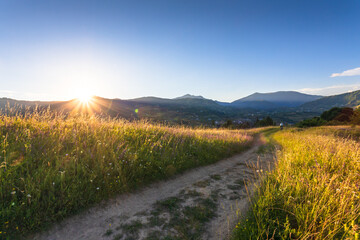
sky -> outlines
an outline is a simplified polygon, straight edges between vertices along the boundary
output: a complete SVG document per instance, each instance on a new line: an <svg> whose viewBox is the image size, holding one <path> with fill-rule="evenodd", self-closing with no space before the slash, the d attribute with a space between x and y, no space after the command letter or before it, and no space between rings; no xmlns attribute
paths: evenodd
<svg viewBox="0 0 360 240"><path fill-rule="evenodd" d="M253 93L293 90L311 94L332 95L360 89L360 1L356 0L217 0L156 0L100 1L86 0L82 1L54 0L0 0L0 97L7 97L30 100L68 100L84 94L91 94L109 98L129 99L145 96L174 98L188 93L222 101L233 101Z"/></svg>

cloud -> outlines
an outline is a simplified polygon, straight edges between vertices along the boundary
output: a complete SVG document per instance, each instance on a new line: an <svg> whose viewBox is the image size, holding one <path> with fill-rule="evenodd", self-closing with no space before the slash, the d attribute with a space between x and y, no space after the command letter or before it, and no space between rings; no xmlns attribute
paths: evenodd
<svg viewBox="0 0 360 240"><path fill-rule="evenodd" d="M335 73L331 74L330 78L331 77L347 76L355 76L360 75L360 67L356 68L344 71L341 73Z"/></svg>
<svg viewBox="0 0 360 240"><path fill-rule="evenodd" d="M329 86L321 88L305 88L297 90L297 91L309 94L320 95L326 96L339 94L360 90L360 83L356 83L358 84L341 85L337 85Z"/></svg>

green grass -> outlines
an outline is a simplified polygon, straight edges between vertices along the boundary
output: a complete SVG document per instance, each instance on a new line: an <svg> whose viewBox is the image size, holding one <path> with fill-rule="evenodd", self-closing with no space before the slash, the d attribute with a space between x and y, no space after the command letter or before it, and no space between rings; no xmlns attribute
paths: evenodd
<svg viewBox="0 0 360 240"><path fill-rule="evenodd" d="M158 208L159 209L166 210L170 212L170 213L175 211L179 208L181 203L183 200L177 197L170 197L166 199L161 201L158 201L156 204Z"/></svg>
<svg viewBox="0 0 360 240"><path fill-rule="evenodd" d="M221 175L216 174L209 176L212 178L210 179L217 180L215 181L221 180Z"/></svg>
<svg viewBox="0 0 360 240"><path fill-rule="evenodd" d="M138 237L138 233L139 231L143 226L143 224L139 221L138 220L130 223L121 225L117 230L122 229L122 231L128 235L129 236L136 238Z"/></svg>
<svg viewBox="0 0 360 240"><path fill-rule="evenodd" d="M263 145L259 146L257 153L260 154L264 154L273 152L275 149L275 142L273 138L274 133L278 132L281 129L277 128L269 128L262 131L262 136L261 140L265 143Z"/></svg>
<svg viewBox="0 0 360 240"><path fill-rule="evenodd" d="M267 176L259 188L253 201L251 210L246 218L240 221L235 228L233 239L348 239L359 239L360 227L360 144L352 139L342 137L333 133L334 129L322 127L299 131L295 129L275 133L274 138L283 148L278 153L278 162L274 171Z"/></svg>
<svg viewBox="0 0 360 240"><path fill-rule="evenodd" d="M120 193L127 192L152 181L168 178L187 169L202 165L209 164L247 149L252 144L253 136L258 130L245 131L241 130L197 129L164 126L142 122L131 122L78 115L55 115L48 113L25 113L25 115L0 115L0 180L0 238L8 239L21 238L32 232L42 230L51 224L103 200Z"/></svg>
<svg viewBox="0 0 360 240"><path fill-rule="evenodd" d="M176 236L168 236L172 239L200 239L206 227L206 223L210 221L216 214L217 205L214 199L207 198L198 198L194 206L186 206L185 208L177 209L171 216L168 226L177 231Z"/></svg>

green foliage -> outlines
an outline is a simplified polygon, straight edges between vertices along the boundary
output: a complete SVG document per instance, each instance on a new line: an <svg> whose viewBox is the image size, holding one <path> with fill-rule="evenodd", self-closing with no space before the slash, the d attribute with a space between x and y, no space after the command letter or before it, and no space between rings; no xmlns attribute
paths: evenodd
<svg viewBox="0 0 360 240"><path fill-rule="evenodd" d="M304 120L302 121L297 124L297 127L302 127L300 128L307 127L321 126L323 125L327 122L319 117L313 117L315 118Z"/></svg>
<svg viewBox="0 0 360 240"><path fill-rule="evenodd" d="M36 112L17 116L0 115L0 177L1 181L0 190L0 238L15 238L15 236L24 236L29 232L39 231L50 224L102 200L123 192L130 191L137 187L159 179L163 179L193 167L210 163L244 150L251 144L255 131L200 129L193 129L181 127L170 127L150 124L145 122L131 122L78 115L53 115L47 112L42 114Z"/></svg>
<svg viewBox="0 0 360 240"><path fill-rule="evenodd" d="M358 107L357 107L354 112L353 116L351 118L351 123L354 125L360 125L360 108Z"/></svg>
<svg viewBox="0 0 360 240"><path fill-rule="evenodd" d="M327 111L324 111L320 116L320 118L326 121L330 121L334 119L341 111L341 108L338 107L334 107Z"/></svg>
<svg viewBox="0 0 360 240"><path fill-rule="evenodd" d="M275 123L271 117L269 116L267 116L267 117L261 120L257 119L255 123L255 127L261 127L270 126L274 126L275 124Z"/></svg>
<svg viewBox="0 0 360 240"><path fill-rule="evenodd" d="M278 152L278 163L275 170L266 177L257 191L250 213L246 219L238 223L234 231L233 239L312 239L316 240L331 239L359 239L360 229L360 198L359 194L360 178L360 165L358 160L360 156L360 144L353 140L334 135L333 127L324 127L300 131L285 131L277 132L274 136L275 140L282 146L282 150Z"/></svg>
<svg viewBox="0 0 360 240"><path fill-rule="evenodd" d="M319 116L321 117L315 117L311 119L307 119L302 121L297 124L297 127L310 127L326 125L337 125L350 123L353 119L354 112L352 108L345 107L343 108L334 107L327 111L325 111Z"/></svg>
<svg viewBox="0 0 360 240"><path fill-rule="evenodd" d="M228 119L228 120L224 121L226 122L220 126L223 128L232 129L247 129L251 127L249 122L245 121L246 122L233 122L233 121Z"/></svg>

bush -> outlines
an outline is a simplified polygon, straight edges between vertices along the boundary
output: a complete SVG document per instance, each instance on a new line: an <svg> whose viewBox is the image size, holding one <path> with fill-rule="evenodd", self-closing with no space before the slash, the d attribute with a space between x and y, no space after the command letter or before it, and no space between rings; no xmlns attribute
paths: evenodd
<svg viewBox="0 0 360 240"><path fill-rule="evenodd" d="M327 111L325 111L319 116L321 117L315 117L311 119L307 119L300 122L295 126L300 127L310 127L326 125L340 125L345 123L349 123L356 120L353 119L354 113L353 109L351 108L346 107L342 108L335 107Z"/></svg>

